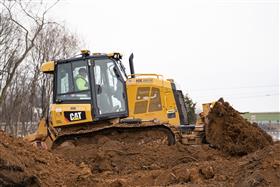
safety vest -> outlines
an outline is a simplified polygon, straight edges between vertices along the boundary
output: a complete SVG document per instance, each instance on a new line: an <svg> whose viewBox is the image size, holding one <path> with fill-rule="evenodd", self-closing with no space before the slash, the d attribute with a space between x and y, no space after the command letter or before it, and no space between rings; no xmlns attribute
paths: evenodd
<svg viewBox="0 0 280 187"><path fill-rule="evenodd" d="M88 83L86 79L82 76L81 75L77 75L75 79L75 82L77 87L79 91L83 90L87 90L88 88Z"/></svg>

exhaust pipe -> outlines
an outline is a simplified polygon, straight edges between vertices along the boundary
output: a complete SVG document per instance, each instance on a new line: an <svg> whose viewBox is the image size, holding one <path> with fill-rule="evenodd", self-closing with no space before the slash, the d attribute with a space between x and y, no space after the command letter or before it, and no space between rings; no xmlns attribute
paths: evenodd
<svg viewBox="0 0 280 187"><path fill-rule="evenodd" d="M135 75L134 66L133 60L134 56L132 52L129 58L130 71L132 76L130 77L135 78L135 77L134 73Z"/></svg>

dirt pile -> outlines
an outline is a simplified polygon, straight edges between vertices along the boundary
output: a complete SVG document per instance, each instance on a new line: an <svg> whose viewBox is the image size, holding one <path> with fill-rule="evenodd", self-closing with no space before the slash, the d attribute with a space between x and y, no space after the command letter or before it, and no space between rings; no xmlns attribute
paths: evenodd
<svg viewBox="0 0 280 187"><path fill-rule="evenodd" d="M231 155L237 155L239 156L247 154L263 148L272 144L273 143L272 138L268 134L255 124L249 122L240 115L240 113L230 106L230 104L222 99L219 100L210 111L207 117L208 123L206 127L206 139L209 143L218 148L224 152Z"/></svg>
<svg viewBox="0 0 280 187"><path fill-rule="evenodd" d="M79 167L72 163L64 160L55 155L50 152L43 150L39 150L35 148L27 142L22 139L20 139L5 135L1 130L0 132L0 186L59 186L68 185L82 181L91 174L89 169L87 172L85 168Z"/></svg>
<svg viewBox="0 0 280 187"><path fill-rule="evenodd" d="M145 141L147 134L134 136L124 133L112 133L114 134L99 135L91 139L83 139L80 141L71 143L67 146L61 147L52 151L56 154L79 165L82 163L90 167L92 174L90 181L95 181L96 186L155 186L178 185L190 186L194 185L205 186L268 186L266 185L277 186L280 182L280 144L276 144L272 146L268 146L261 150L242 157L231 157L216 149L211 148L207 145L199 145L191 146L178 143L173 146L169 146L162 144L158 144L155 140Z"/></svg>
<svg viewBox="0 0 280 187"><path fill-rule="evenodd" d="M172 146L160 143L150 137L154 136L152 132L148 133L140 134L115 133L103 135L99 135L91 139L83 138L76 142L72 142L66 146L62 146L52 151L55 153L79 165L83 162L90 167L92 173L95 181L98 181L98 184L106 186L111 185L144 186L183 184L203 184L206 180L210 180L214 178L214 163L219 163L223 158L223 154L216 150L211 148L207 145L194 146L190 146L179 144Z"/></svg>

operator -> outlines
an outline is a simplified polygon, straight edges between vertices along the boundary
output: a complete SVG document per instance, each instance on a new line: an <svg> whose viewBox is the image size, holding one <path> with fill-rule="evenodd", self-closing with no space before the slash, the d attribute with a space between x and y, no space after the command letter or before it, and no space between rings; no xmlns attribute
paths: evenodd
<svg viewBox="0 0 280 187"><path fill-rule="evenodd" d="M89 89L88 88L88 81L86 80L87 76L87 72L85 68L80 68L78 72L80 73L75 77L75 81L77 88L80 91Z"/></svg>

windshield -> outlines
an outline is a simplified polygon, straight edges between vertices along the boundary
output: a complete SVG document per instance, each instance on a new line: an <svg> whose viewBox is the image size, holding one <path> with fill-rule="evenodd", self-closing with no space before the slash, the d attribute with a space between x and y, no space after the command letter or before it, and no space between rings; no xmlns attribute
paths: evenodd
<svg viewBox="0 0 280 187"><path fill-rule="evenodd" d="M74 61L70 63L58 64L57 67L57 74L56 72L57 77L56 81L57 89L57 95L56 99L61 101L66 100L90 100L91 98L89 82L88 73L88 68L87 61L83 60L79 60L81 61Z"/></svg>

